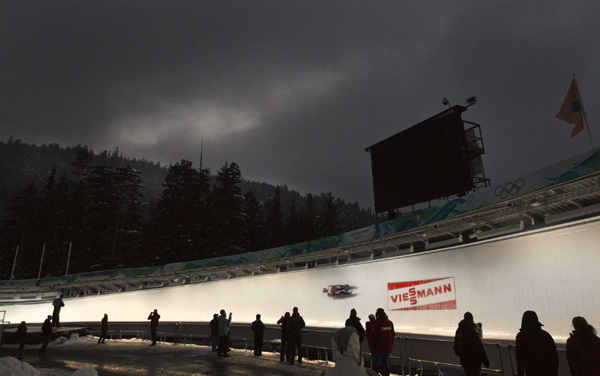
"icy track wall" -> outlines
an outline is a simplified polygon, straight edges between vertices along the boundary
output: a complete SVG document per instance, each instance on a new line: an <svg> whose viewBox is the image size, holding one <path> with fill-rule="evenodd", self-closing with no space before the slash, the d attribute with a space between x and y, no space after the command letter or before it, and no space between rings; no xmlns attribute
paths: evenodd
<svg viewBox="0 0 600 376"><path fill-rule="evenodd" d="M397 332L452 336L465 311L472 311L477 322L482 322L486 339L515 339L524 310L536 310L544 327L559 342L564 342L569 335L572 316L585 316L592 325L600 326L600 298L598 266L600 262L600 217L504 238L391 259L370 261L360 264L305 270L172 287L66 299L61 314L61 322L99 321L106 312L111 321L143 321L153 309L158 309L162 321L209 321L221 308L233 313L233 323L251 323L259 312L264 323L274 324L283 313L297 306L307 325L315 327L341 327L353 307L364 320L380 306L386 310ZM51 304L46 302L4 306L9 321L41 322L52 310ZM352 295L331 297L322 292L324 286L348 283L355 287ZM407 310L393 310L401 307L412 308ZM411 295L411 287L418 293Z"/></svg>

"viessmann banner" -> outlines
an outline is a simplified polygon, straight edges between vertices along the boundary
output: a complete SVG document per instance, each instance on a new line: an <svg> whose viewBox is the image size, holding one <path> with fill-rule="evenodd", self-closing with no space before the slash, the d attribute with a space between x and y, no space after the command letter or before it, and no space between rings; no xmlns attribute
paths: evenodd
<svg viewBox="0 0 600 376"><path fill-rule="evenodd" d="M414 281L388 283L388 310L435 310L456 309L456 298L454 277Z"/></svg>

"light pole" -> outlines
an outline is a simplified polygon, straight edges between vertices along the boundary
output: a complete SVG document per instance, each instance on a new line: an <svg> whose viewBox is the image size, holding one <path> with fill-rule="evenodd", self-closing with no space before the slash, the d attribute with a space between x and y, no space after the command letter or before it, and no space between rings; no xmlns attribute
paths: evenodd
<svg viewBox="0 0 600 376"><path fill-rule="evenodd" d="M68 258L67 263L65 276L68 275L69 265L71 253L72 246L72 242L70 242L69 245ZM65 242L64 242L65 244L67 243Z"/></svg>
<svg viewBox="0 0 600 376"><path fill-rule="evenodd" d="M41 275L43 262L45 251L45 247L46 245L44 244L41 258L39 271L38 276L38 280L40 279Z"/></svg>
<svg viewBox="0 0 600 376"><path fill-rule="evenodd" d="M10 280L12 280L14 276L14 272L16 264L18 254L19 250L19 245L17 245L16 250L15 256L12 269L11 274Z"/></svg>

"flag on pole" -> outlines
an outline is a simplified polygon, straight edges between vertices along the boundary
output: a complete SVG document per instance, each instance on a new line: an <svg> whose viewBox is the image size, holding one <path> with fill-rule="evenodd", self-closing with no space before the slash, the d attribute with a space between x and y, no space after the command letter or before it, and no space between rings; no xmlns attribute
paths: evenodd
<svg viewBox="0 0 600 376"><path fill-rule="evenodd" d="M566 97L562 105L560 110L556 116L559 119L575 125L571 133L572 138L584 129L584 119L582 111L582 107L581 98L575 79L573 79Z"/></svg>

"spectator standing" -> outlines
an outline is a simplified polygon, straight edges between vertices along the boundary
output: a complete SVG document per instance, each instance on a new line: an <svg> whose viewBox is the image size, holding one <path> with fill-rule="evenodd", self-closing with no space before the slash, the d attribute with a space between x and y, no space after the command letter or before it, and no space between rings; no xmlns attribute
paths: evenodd
<svg viewBox="0 0 600 376"><path fill-rule="evenodd" d="M101 321L101 335L98 341L99 345L100 343L104 344L107 336L108 328L108 316L105 312L104 316Z"/></svg>
<svg viewBox="0 0 600 376"><path fill-rule="evenodd" d="M160 316L157 311L157 309L156 309L148 315L148 320L151 320L150 325L151 323L151 330L152 344L149 346L155 346L157 341L157 332Z"/></svg>
<svg viewBox="0 0 600 376"><path fill-rule="evenodd" d="M217 355L219 357L230 357L227 353L229 350L228 346L229 344L229 329L232 318L232 313L229 314L229 318L227 318L225 310L222 309L220 312L220 316L218 320L219 341Z"/></svg>
<svg viewBox="0 0 600 376"><path fill-rule="evenodd" d="M365 331L360 321L361 319L357 316L357 312L353 307L350 312L350 314L349 318L345 321L345 326L351 326L355 328L357 333L359 337L359 344L362 349L362 344L364 340L365 335ZM362 354L359 350L360 358L358 365L360 366L362 363Z"/></svg>
<svg viewBox="0 0 600 376"><path fill-rule="evenodd" d="M217 351L217 347L219 340L219 333L218 314L215 313L209 325L211 330L211 340L212 352L216 352Z"/></svg>
<svg viewBox="0 0 600 376"><path fill-rule="evenodd" d="M63 294L61 293L59 297L53 300L53 306L54 306L52 318L52 326L58 328L60 327L60 321L59 317L61 309L61 308L65 306L65 305L62 298Z"/></svg>
<svg viewBox="0 0 600 376"><path fill-rule="evenodd" d="M336 367L327 369L322 376L377 376L378 374L373 370L360 367L359 363L360 359L360 351L361 347L358 334L353 326L347 325L346 327L337 331L334 336L332 342L333 360Z"/></svg>
<svg viewBox="0 0 600 376"><path fill-rule="evenodd" d="M533 311L527 311L523 313L521 329L516 338L516 358L517 362L518 376L558 376L558 356L555 342L549 333L541 329L543 325L539 322L537 314Z"/></svg>
<svg viewBox="0 0 600 376"><path fill-rule="evenodd" d="M299 313L297 307L293 307L293 313L289 321L289 340L288 345L289 363L293 365L294 364L296 349L298 353L298 363L301 364L302 362L302 354L301 350L302 344L302 330L305 326L305 323L302 317Z"/></svg>
<svg viewBox="0 0 600 376"><path fill-rule="evenodd" d="M460 359L460 363L465 372L466 376L480 376L482 363L489 368L489 361L477 329L473 316L469 311L464 314L464 319L460 321L454 339L454 350L456 354Z"/></svg>
<svg viewBox="0 0 600 376"><path fill-rule="evenodd" d="M256 317L256 321L252 322L251 328L254 333L254 356L262 356L262 349L264 336L264 332L266 328L261 319L261 315L257 313Z"/></svg>
<svg viewBox="0 0 600 376"><path fill-rule="evenodd" d="M286 311L285 315L280 318L277 322L277 324L282 326L281 333L281 344L280 361L283 361L285 355L285 360L289 362L290 358L288 354L289 350L289 327L290 313Z"/></svg>
<svg viewBox="0 0 600 376"><path fill-rule="evenodd" d="M596 329L588 323L586 319L578 316L573 318L572 323L574 330L567 341L566 347L567 353L567 358L570 370L571 376L600 376L600 339L597 335Z"/></svg>
<svg viewBox="0 0 600 376"><path fill-rule="evenodd" d="M17 328L16 333L16 337L19 344L19 347L13 356L14 357L16 356L18 360L22 360L23 359L22 355L24 348L26 340L27 334L27 329L26 322L22 321Z"/></svg>
<svg viewBox="0 0 600 376"><path fill-rule="evenodd" d="M365 330L361 323L361 319L357 316L357 312L354 308L352 309L351 309L349 318L345 321L345 326L351 326L355 328L359 337L359 340L361 344L364 340L365 334Z"/></svg>
<svg viewBox="0 0 600 376"><path fill-rule="evenodd" d="M393 349L393 344L395 336L394 325L388 318L383 308L378 308L376 314L376 319L373 325L374 337L374 350L373 369L384 376L390 376L389 356Z"/></svg>
<svg viewBox="0 0 600 376"><path fill-rule="evenodd" d="M51 324L52 315L48 315L42 326L43 344L39 352L42 355L46 355L46 352L47 348L52 332L52 322Z"/></svg>
<svg viewBox="0 0 600 376"><path fill-rule="evenodd" d="M369 320L366 324L366 335L370 353L371 357L371 368L373 367L374 349L374 338L373 325L375 321L375 315L371 314L369 314Z"/></svg>

